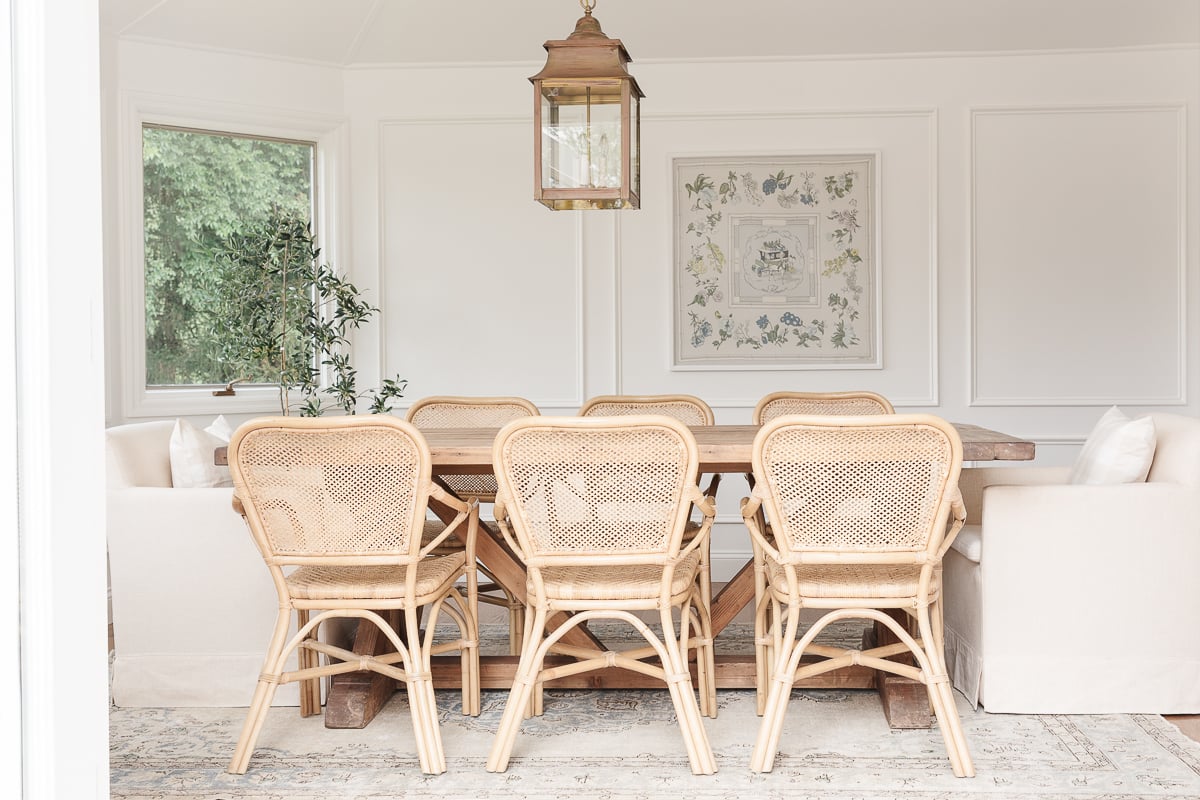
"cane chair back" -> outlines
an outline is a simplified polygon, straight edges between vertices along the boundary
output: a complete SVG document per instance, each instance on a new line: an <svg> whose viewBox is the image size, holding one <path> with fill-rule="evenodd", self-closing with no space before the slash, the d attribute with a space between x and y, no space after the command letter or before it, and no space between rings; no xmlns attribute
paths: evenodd
<svg viewBox="0 0 1200 800"><path fill-rule="evenodd" d="M585 402L580 411L580 417L615 417L644 414L657 414L671 417L691 426L709 426L715 424L715 416L710 406L699 397L683 394L661 395L611 395L594 397ZM706 595L706 603L711 605L710 553L707 545L700 553L701 586ZM714 473L703 492L714 502L720 484L721 474ZM684 531L684 542L690 541L700 528L696 522L690 520Z"/></svg>
<svg viewBox="0 0 1200 800"><path fill-rule="evenodd" d="M941 560L966 518L957 484L962 464L962 444L954 427L936 416L891 414L870 416L785 415L766 422L756 437L752 453L754 492L741 506L764 576L756 585L756 655L762 721L750 766L756 771L769 771L774 763L791 688L797 677L810 677L854 662L925 683L955 776L972 776L974 769L950 688L943 652L940 586ZM897 645L885 643L860 651L814 644L815 636L828 624L848 617L872 620L912 654L917 666L892 661ZM800 611L814 608L828 611L798 638ZM806 653L822 659L801 666ZM764 530L762 510L772 533Z"/></svg>
<svg viewBox="0 0 1200 800"><path fill-rule="evenodd" d="M458 428L499 428L515 418L540 415L539 409L530 401L516 397L478 397L432 396L416 401L406 414L406 419L421 429ZM496 483L493 475L446 475L441 477L450 490L465 498L476 498L483 502L489 502L495 497Z"/></svg>
<svg viewBox="0 0 1200 800"><path fill-rule="evenodd" d="M527 567L527 620L520 664L487 766L489 771L505 771L522 717L542 714L541 685L550 678L616 666L658 677L668 684L693 772L710 775L716 767L699 714L716 715L711 619L707 597L700 587L700 554L707 543L715 508L695 483L699 453L692 433L682 422L663 415L523 419L507 424L495 439L493 457L498 486L496 517L510 546ZM595 618L627 621L650 646L621 651L558 644L567 633ZM705 519L686 546L683 533L693 504L700 508ZM701 705L692 691L687 652L695 647ZM570 655L577 660L566 666L542 668L547 653ZM634 612L657 610L662 633L655 633ZM573 612L549 627L550 614ZM679 608L678 632L672 613Z"/></svg>
<svg viewBox="0 0 1200 800"><path fill-rule="evenodd" d="M940 547L948 505L944 502L948 486L956 486L961 463L961 446L953 427L935 418L901 424L894 415L864 419L844 418L795 418L767 424L756 439L753 455L756 482L766 480L766 510L780 551L786 561L817 552L850 552L864 558L872 554L927 553ZM940 513L943 525L936 525Z"/></svg>
<svg viewBox="0 0 1200 800"><path fill-rule="evenodd" d="M685 489L693 479L699 461L694 439L677 424L643 417L561 420L506 429L496 441L497 479L504 482L513 527L531 565L553 564L557 558L573 563L591 556L627 555L630 563L652 559L663 562L677 554L689 508L684 501Z"/></svg>
<svg viewBox="0 0 1200 800"><path fill-rule="evenodd" d="M280 565L314 563L319 560L352 559L358 563L411 564L419 558L420 534L430 479L430 455L423 440L389 424L343 426L297 419L286 426L260 426L243 432L231 468L253 537L269 563Z"/></svg>
<svg viewBox="0 0 1200 800"><path fill-rule="evenodd" d="M280 599L275 629L229 772L244 773L276 687L282 683L301 682L301 715L320 713L320 677L366 669L406 682L421 769L434 774L446 770L429 667L436 619L443 610L458 624L460 639L436 645L436 652L459 651L462 656L463 713L479 714L478 624L475 607L474 546L478 507L451 495L432 482L430 453L424 439L414 425L386 415L327 419L280 417L256 419L238 428L229 444L229 461L235 488L234 507L241 512L271 574ZM317 632L325 620L349 616L375 625L394 647L393 653L366 657L318 640ZM435 541L422 542L428 502L432 496L455 512ZM443 539L463 533L464 546L448 555L434 554ZM428 626L423 636L419 630L418 611L428 607ZM296 651L299 670L285 671L286 658ZM408 634L403 637L393 629L402 617ZM293 611L297 633L288 640ZM455 586L460 579L466 581L465 597ZM321 654L335 663L319 666Z"/></svg>
<svg viewBox="0 0 1200 800"><path fill-rule="evenodd" d="M790 414L825 415L870 415L895 413L892 404L883 396L870 391L856 391L827 393L782 391L769 394L760 399L753 413L753 424L763 424L777 417Z"/></svg>
<svg viewBox="0 0 1200 800"><path fill-rule="evenodd" d="M662 395L611 395L594 397L586 401L580 410L579 417L608 417L652 414L670 416L690 426L706 426L714 424L715 418L712 410L705 401L692 395L674 394Z"/></svg>

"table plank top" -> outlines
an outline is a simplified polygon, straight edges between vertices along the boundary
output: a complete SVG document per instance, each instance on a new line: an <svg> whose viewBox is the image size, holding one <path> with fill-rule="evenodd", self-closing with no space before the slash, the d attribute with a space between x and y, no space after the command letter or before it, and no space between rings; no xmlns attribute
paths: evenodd
<svg viewBox="0 0 1200 800"><path fill-rule="evenodd" d="M433 472L440 474L488 473L492 471L492 444L498 428L443 428L422 430L429 445L433 459ZM691 427L698 445L701 469L706 472L749 472L753 440L760 426L753 425L715 425ZM1035 449L1033 442L970 424L953 423L963 441L964 461L1033 460ZM214 456L217 464L228 463L225 448L219 448Z"/></svg>
<svg viewBox="0 0 1200 800"><path fill-rule="evenodd" d="M491 471L491 446L497 429L464 429L446 428L423 431L433 453L434 471L438 473ZM691 426L698 445L701 469L706 472L749 472L753 440L760 426L754 425ZM1033 460L1035 443L973 425L954 423L963 443L965 461Z"/></svg>

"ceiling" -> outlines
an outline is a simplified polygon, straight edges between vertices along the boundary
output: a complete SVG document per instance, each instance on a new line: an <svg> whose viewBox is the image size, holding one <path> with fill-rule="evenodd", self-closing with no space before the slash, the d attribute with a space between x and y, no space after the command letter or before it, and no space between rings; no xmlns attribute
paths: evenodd
<svg viewBox="0 0 1200 800"><path fill-rule="evenodd" d="M598 0L594 13L608 35L622 39L636 61L708 58L763 58L872 54L997 52L1027 50L1068 50L1200 44L1200 0L687 0ZM103 30L123 38L352 67L424 63L541 62L543 40L565 38L583 11L575 0L152 0L99 0Z"/></svg>

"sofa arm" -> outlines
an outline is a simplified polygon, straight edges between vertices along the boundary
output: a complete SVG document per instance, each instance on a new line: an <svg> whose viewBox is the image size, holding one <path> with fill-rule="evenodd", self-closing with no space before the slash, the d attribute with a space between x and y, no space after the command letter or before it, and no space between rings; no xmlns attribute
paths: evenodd
<svg viewBox="0 0 1200 800"><path fill-rule="evenodd" d="M278 602L271 578L242 518L232 510L232 488L172 489L140 487L108 492L108 537L112 588L114 633L119 654L177 651L181 652L262 651L270 634Z"/></svg>
<svg viewBox="0 0 1200 800"><path fill-rule="evenodd" d="M1200 638L1190 634L1200 620L1200 583L1194 579L1200 561L1200 490L1174 483L1103 485L990 486L983 490L982 551L980 560L984 705L993 711L1075 713L1139 712L1176 713L1200 699ZM1162 689L1163 695L1140 695L1129 687L1148 693Z"/></svg>
<svg viewBox="0 0 1200 800"><path fill-rule="evenodd" d="M1021 466L1019 467L990 467L964 468L960 474L959 485L967 511L967 525L976 525L980 524L982 513L982 498L985 487L997 485L1036 485L1065 484L1069 476L1070 469L1066 467L1039 467Z"/></svg>

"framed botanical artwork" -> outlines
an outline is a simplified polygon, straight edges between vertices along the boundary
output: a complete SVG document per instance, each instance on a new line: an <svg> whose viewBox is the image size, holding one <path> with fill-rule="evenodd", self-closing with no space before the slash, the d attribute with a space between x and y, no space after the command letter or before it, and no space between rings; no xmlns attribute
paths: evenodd
<svg viewBox="0 0 1200 800"><path fill-rule="evenodd" d="M680 157L672 160L674 261L673 266L674 369L881 368L879 309L879 153L717 156Z"/></svg>

